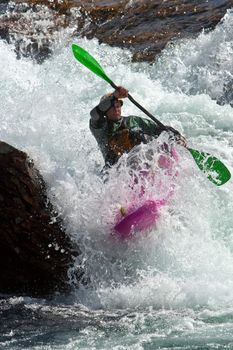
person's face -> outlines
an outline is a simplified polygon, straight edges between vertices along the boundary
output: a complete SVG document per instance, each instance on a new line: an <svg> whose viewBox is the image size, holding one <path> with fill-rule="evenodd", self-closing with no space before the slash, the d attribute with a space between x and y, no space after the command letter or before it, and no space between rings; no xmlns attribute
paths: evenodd
<svg viewBox="0 0 233 350"><path fill-rule="evenodd" d="M113 121L117 121L121 119L121 102L117 100L114 101L114 106L111 107L106 113L106 115L108 119Z"/></svg>

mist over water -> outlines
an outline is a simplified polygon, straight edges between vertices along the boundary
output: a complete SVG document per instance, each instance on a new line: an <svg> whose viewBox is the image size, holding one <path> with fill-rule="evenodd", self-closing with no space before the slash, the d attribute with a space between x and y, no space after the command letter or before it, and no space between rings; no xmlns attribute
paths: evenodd
<svg viewBox="0 0 233 350"><path fill-rule="evenodd" d="M89 112L98 102L100 97L111 89L106 83L75 61L67 37L58 50L54 44L54 55L40 66L27 59L16 60L13 46L0 42L0 93L1 116L0 139L28 153L33 159L48 185L48 194L65 222L67 232L80 247L82 254L76 264L82 263L86 271L88 285L77 290L71 295L52 302L27 298L10 298L2 301L2 307L5 311L5 324L0 343L5 349L110 349L152 349L161 348L188 349L210 349L220 345L230 349L232 345L233 257L233 187L231 181L221 187L214 186L199 170L186 150L178 147L179 158L178 175L174 180L174 193L168 205L162 208L161 217L156 227L142 235L138 234L131 241L120 241L111 236L111 229L120 206L129 202L133 195L129 190L130 178L126 156L122 161L121 170L112 169L109 181L104 184L100 174L104 164L96 143L89 130ZM144 63L131 64L129 52L99 44L97 40L88 41L78 38L74 41L92 54L115 83L127 87L134 98L166 125L171 125L186 136L190 146L211 153L223 161L232 172L233 168L233 108L228 104L220 105L215 102L221 97L224 84L232 79L233 21L233 12L229 11L214 31L202 34L196 39L178 42L164 50L163 54L151 65ZM122 114L144 115L126 100ZM143 162L147 150L156 147L156 140L152 144L143 146L139 154ZM11 316L17 309L21 326L15 330ZM164 188L168 188L171 181L157 169L157 178L163 178ZM145 196L158 196L153 192L154 187L148 183ZM23 316L25 312L34 316L34 322ZM158 155L154 154L152 162L156 162Z"/></svg>

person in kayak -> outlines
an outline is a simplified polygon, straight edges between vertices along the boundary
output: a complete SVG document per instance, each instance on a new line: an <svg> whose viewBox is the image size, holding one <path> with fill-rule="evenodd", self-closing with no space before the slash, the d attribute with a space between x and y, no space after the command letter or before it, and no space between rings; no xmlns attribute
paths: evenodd
<svg viewBox="0 0 233 350"><path fill-rule="evenodd" d="M153 139L151 138L156 138L165 130L152 121L136 116L131 116L125 117L121 115L121 108L123 104L122 99L128 97L128 90L121 86L119 86L114 92L103 96L98 105L91 110L90 129L98 144L104 159L106 167L110 167L115 164L124 153L128 153L133 147L142 143L147 143ZM171 127L166 126L166 130L170 135L171 138L181 145L186 146L186 140L179 132Z"/></svg>

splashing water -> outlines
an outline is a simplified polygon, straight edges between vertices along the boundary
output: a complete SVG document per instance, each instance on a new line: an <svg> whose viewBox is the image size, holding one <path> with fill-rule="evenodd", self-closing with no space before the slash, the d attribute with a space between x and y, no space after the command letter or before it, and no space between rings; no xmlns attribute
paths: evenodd
<svg viewBox="0 0 233 350"><path fill-rule="evenodd" d="M7 349L65 349L112 349L201 348L210 349L219 346L232 349L233 251L233 194L231 181L219 189L215 186L200 172L187 151L178 147L180 159L179 174L175 181L175 191L169 204L163 208L159 222L153 229L126 242L114 239L109 233L119 206L131 199L129 189L130 176L125 155L120 172L113 168L108 182L104 184L100 174L104 163L95 141L88 128L89 112L98 102L101 95L109 91L109 86L75 61L71 54L70 41L58 52L54 47L54 55L40 66L27 59L16 60L13 46L0 42L0 68L1 116L0 139L27 152L34 160L48 185L48 194L65 222L67 234L81 247L82 254L76 264L83 263L89 283L58 303L24 298L3 299L1 306L7 313L0 345ZM190 146L213 154L223 161L232 172L233 158L233 110L229 104L220 105L215 102L220 96L224 82L233 75L231 62L233 45L233 12L229 10L224 19L213 32L201 34L197 39L178 42L172 47L168 47L153 65L130 63L128 51L101 45L95 40L76 39L77 43L93 55L116 84L126 86L135 98L163 123L174 127L187 136ZM22 322L22 327L15 330L11 316L15 311L35 315L30 328L23 316L18 316ZM125 102L123 110L124 115L142 115L130 102ZM143 162L146 151L154 144L142 147L139 156ZM154 190L148 185L147 195ZM53 330L54 320L58 328Z"/></svg>

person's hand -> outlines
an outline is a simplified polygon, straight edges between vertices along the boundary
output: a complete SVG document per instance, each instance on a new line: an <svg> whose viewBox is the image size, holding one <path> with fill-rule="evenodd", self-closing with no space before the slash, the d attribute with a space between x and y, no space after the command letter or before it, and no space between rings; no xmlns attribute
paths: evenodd
<svg viewBox="0 0 233 350"><path fill-rule="evenodd" d="M177 130L169 126L166 126L166 128L167 132L171 134L171 136L176 142L178 144L182 146L187 147L187 141L185 137L180 134Z"/></svg>
<svg viewBox="0 0 233 350"><path fill-rule="evenodd" d="M126 98L128 95L128 90L121 86L119 86L114 92L113 94L115 98L119 99L124 98Z"/></svg>
<svg viewBox="0 0 233 350"><path fill-rule="evenodd" d="M185 137L181 135L176 139L177 144L181 145L182 146L187 147L187 141Z"/></svg>

